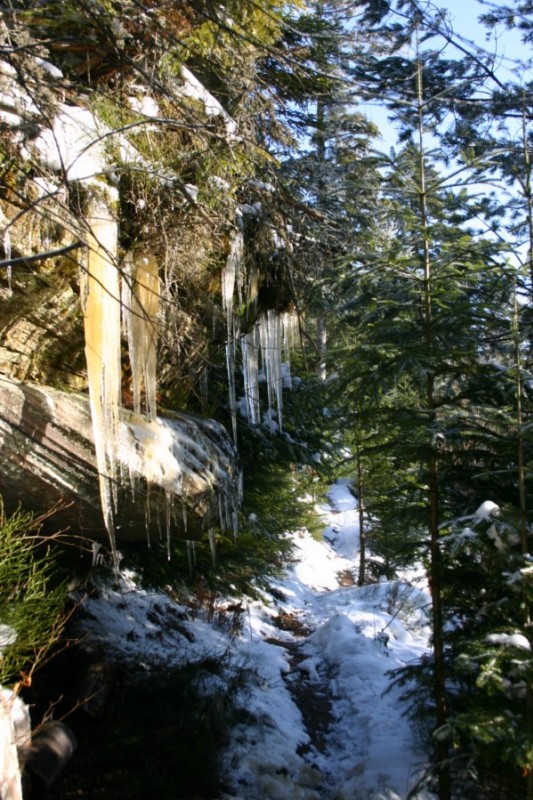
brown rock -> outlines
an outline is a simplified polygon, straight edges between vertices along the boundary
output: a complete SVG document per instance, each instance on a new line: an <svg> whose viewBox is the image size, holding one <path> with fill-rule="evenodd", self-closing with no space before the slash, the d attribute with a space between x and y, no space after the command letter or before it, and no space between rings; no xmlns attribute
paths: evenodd
<svg viewBox="0 0 533 800"><path fill-rule="evenodd" d="M19 505L42 514L63 499L69 505L53 517L54 528L67 527L74 533L97 539L107 538L102 516L88 396L80 394L60 391L53 388L20 383L0 375L0 491L8 511ZM166 519L170 518L171 536L182 539L199 538L208 528L219 524L220 508L225 509L237 495L239 475L234 447L223 427L216 422L177 413L166 423L176 435L176 441L183 439L179 454L184 476L179 491L173 499L167 516L168 491L154 483L148 484L139 471L121 470L123 476L117 489L118 509L116 516L117 541L144 539L148 530L152 539L166 536ZM128 447L135 448L136 462L142 443L135 435L135 419L131 412L123 411L123 453ZM165 455L162 451L163 469Z"/></svg>

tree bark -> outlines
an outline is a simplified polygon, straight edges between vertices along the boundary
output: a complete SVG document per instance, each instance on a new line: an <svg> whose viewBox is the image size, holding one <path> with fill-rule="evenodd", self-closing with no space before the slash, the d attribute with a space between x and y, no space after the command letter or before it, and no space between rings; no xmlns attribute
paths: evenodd
<svg viewBox="0 0 533 800"><path fill-rule="evenodd" d="M447 719L447 704L446 699L442 596L442 572L439 533L438 464L434 441L436 417L435 386L435 379L432 365L430 364L426 380L426 398L430 444L430 456L427 462L430 547L430 579L432 599L432 615L434 670L434 696L436 708L436 730L442 729ZM419 202L421 221L421 240L423 259L423 309L424 343L430 358L434 350L430 240L425 169L423 81L422 64L418 59L417 70L418 129L419 139ZM448 760L449 752L447 739L437 736L436 743L437 772L439 781L438 792L439 800L449 800L451 790Z"/></svg>

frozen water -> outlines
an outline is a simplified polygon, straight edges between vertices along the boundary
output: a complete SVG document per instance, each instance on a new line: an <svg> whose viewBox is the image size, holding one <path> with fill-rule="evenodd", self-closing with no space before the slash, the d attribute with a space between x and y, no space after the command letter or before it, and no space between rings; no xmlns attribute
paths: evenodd
<svg viewBox="0 0 533 800"><path fill-rule="evenodd" d="M118 438L121 376L120 361L121 304L119 270L116 262L117 242L117 225L105 203L93 201L89 218L88 255L87 264L81 274L81 292L84 320L85 346L92 422L103 514L113 553L116 549L114 518L114 487L117 477L116 445Z"/></svg>
<svg viewBox="0 0 533 800"><path fill-rule="evenodd" d="M242 274L243 247L244 247L242 230L238 218L237 228L233 236L228 257L222 273L222 301L226 316L227 335L226 344L226 358L229 392L229 401L234 441L237 442L237 410L235 380L235 358L236 326L233 311L234 295L237 284L240 290Z"/></svg>
<svg viewBox="0 0 533 800"><path fill-rule="evenodd" d="M333 543L316 539L305 529L288 533L295 547L293 560L284 574L272 582L272 593L263 588L259 596L238 598L243 609L240 628L230 630L220 619L231 598L218 598L216 607L192 610L179 605L162 592L148 592L137 588L128 574L123 574L120 590L105 588L96 596L82 599L88 614L84 619L89 637L95 637L127 664L172 664L198 660L198 656L231 657L230 670L244 668L250 675L239 700L247 716L233 728L225 757L227 793L223 800L399 800L406 800L426 764L405 711L400 689L390 689L389 671L427 655L429 628L426 608L429 602L426 582L385 581L363 587L339 585L338 574L355 568L358 557L357 508L347 482L338 482L329 491L329 502L315 508L327 530L336 532ZM330 700L330 717L321 748L316 747L291 689L291 681L306 691L310 705L322 694ZM276 623L280 615L299 620L309 633L305 635L281 629ZM411 796L419 800L433 800L430 793L421 788ZM194 564L194 544L187 544L190 569ZM179 613L180 625L171 624Z"/></svg>
<svg viewBox="0 0 533 800"><path fill-rule="evenodd" d="M160 285L157 262L153 256L138 257L136 273L130 293L129 302L124 303L123 308L128 336L128 345L132 374L133 407L136 414L141 414L141 394L144 387L145 399L145 413L150 421L156 418L158 317L160 297Z"/></svg>
<svg viewBox="0 0 533 800"><path fill-rule="evenodd" d="M249 332L240 338L243 367L244 387L244 393L247 412L247 417L251 425L257 426L260 421L260 409L259 386L258 372L259 350L259 337L257 325Z"/></svg>
<svg viewBox="0 0 533 800"><path fill-rule="evenodd" d="M5 255L5 260L8 261L12 258L12 252L10 232L8 228L4 231L3 243ZM8 262L7 267L8 296L12 296L12 265Z"/></svg>

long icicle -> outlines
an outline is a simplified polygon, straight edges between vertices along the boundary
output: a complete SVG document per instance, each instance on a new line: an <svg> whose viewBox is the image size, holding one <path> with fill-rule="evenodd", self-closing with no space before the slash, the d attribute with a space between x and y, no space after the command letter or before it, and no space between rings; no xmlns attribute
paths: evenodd
<svg viewBox="0 0 533 800"><path fill-rule="evenodd" d="M223 308L226 313L227 332L226 349L226 356L229 390L230 409L234 442L237 443L237 421L235 379L235 341L236 337L235 322L233 311L233 300L236 282L239 286L242 279L241 268L243 256L243 235L239 219L238 226L231 242L230 251L222 273L222 296Z"/></svg>
<svg viewBox="0 0 533 800"><path fill-rule="evenodd" d="M120 398L120 278L116 261L117 245L117 224L106 203L94 201L89 215L88 254L86 269L82 271L81 282L82 309L84 319L85 345L92 423L103 517L110 542L114 566L118 566L114 519L114 508L116 501L117 469L117 450Z"/></svg>
<svg viewBox="0 0 533 800"><path fill-rule="evenodd" d="M259 333L256 325L252 330L246 334L242 336L240 340L243 366L244 388L245 400L248 419L251 425L255 426L259 424L260 420L259 386L258 373L258 369Z"/></svg>
<svg viewBox="0 0 533 800"><path fill-rule="evenodd" d="M127 322L129 354L132 372L133 404L135 413L141 415L141 394L144 386L146 416L150 422L155 420L157 412L157 357L158 319L160 300L160 285L157 260L152 256L143 256L136 260L136 273L133 281L131 295L131 305L124 309Z"/></svg>
<svg viewBox="0 0 533 800"><path fill-rule="evenodd" d="M267 385L268 409L269 422L272 422L273 408L275 399L279 429L282 430L282 379L281 356L281 318L274 310L269 310L262 314L259 320L259 326L261 347L262 363Z"/></svg>

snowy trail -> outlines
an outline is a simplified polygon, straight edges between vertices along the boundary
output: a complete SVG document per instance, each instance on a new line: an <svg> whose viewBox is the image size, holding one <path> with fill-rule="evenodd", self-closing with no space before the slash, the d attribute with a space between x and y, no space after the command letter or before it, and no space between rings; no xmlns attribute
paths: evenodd
<svg viewBox="0 0 533 800"><path fill-rule="evenodd" d="M226 669L242 678L242 721L233 728L224 763L226 792L218 800L405 800L425 767L425 756L420 750L396 688L384 694L390 683L388 672L428 653L429 629L427 615L429 600L422 575L405 574L400 581L384 581L362 587L345 584L358 563L359 533L356 503L345 480L331 486L327 503L317 509L324 523L324 536L317 542L306 529L292 533L296 554L284 578L274 582L264 599L240 603L239 624L234 626L237 612L228 611L235 599L219 598L214 609L181 604L167 594L137 588L134 574L123 573L119 589L103 586L95 595L81 599L87 643L95 641L116 658L147 677L153 665L173 666L208 657L227 664ZM421 790L416 800L434 800L431 794Z"/></svg>
<svg viewBox="0 0 533 800"><path fill-rule="evenodd" d="M297 559L284 580L276 585L276 596L284 597L270 613L263 607L254 609L250 620L253 632L249 655L258 674L258 690L251 690L246 707L258 716L258 728L237 730L232 753L238 766L232 776L237 791L226 797L243 800L404 800L424 767L424 756L417 748L410 723L401 715L405 709L395 688L384 694L390 683L389 671L423 655L428 651L427 593L410 582L384 582L363 587L347 586L339 589L339 575L352 572L357 561L359 538L356 504L346 482L339 482L330 489L329 504L320 510L325 526L325 540L317 543L306 531L295 535ZM311 631L305 638L276 628L273 624L280 613ZM313 705L316 713L320 737L304 727L313 724ZM431 795L420 792L419 800ZM305 705L303 716L297 704Z"/></svg>

